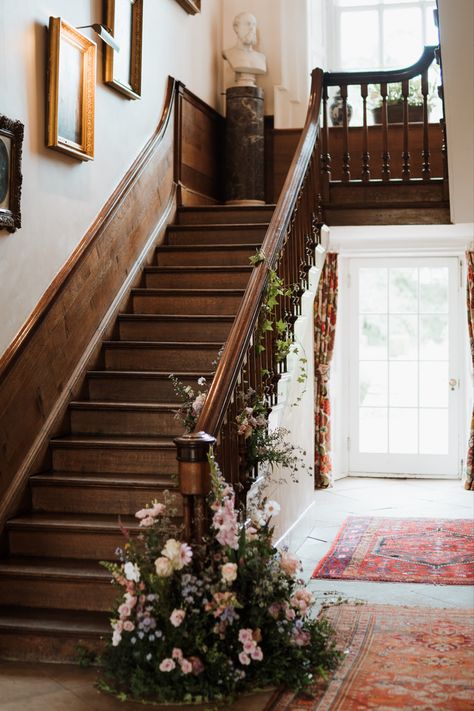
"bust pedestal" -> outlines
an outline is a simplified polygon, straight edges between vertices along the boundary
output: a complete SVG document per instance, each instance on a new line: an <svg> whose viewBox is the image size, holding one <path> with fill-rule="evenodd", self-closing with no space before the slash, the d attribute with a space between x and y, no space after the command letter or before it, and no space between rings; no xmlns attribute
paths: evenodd
<svg viewBox="0 0 474 711"><path fill-rule="evenodd" d="M226 203L241 205L264 204L264 110L263 89L256 86L233 86L227 89L226 96L225 187Z"/></svg>

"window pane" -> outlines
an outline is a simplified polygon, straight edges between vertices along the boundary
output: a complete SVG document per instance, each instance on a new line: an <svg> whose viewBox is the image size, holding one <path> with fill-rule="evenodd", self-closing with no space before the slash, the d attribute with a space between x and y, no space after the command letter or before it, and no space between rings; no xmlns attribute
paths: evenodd
<svg viewBox="0 0 474 711"><path fill-rule="evenodd" d="M361 268L359 271L359 311L362 313L387 313L387 280L388 270L385 268Z"/></svg>
<svg viewBox="0 0 474 711"><path fill-rule="evenodd" d="M417 362L395 362L390 362L389 379L389 398L390 407L416 407L418 404L418 366Z"/></svg>
<svg viewBox="0 0 474 711"><path fill-rule="evenodd" d="M371 406L385 406L388 404L387 399L387 375L388 365L386 361L381 362L373 361L362 361L359 366L359 401L360 405Z"/></svg>
<svg viewBox="0 0 474 711"><path fill-rule="evenodd" d="M417 268L390 268L390 274L389 295L390 313L417 313L418 309L418 272Z"/></svg>
<svg viewBox="0 0 474 711"><path fill-rule="evenodd" d="M448 331L448 317L443 315L434 315L430 316L424 316L420 317L420 326L421 330L420 339L420 360L448 360L449 354Z"/></svg>
<svg viewBox="0 0 474 711"><path fill-rule="evenodd" d="M405 67L415 62L420 56L423 49L422 21L421 8L388 8L383 11L383 37L382 42L384 67Z"/></svg>
<svg viewBox="0 0 474 711"><path fill-rule="evenodd" d="M448 454L448 434L449 430L448 413L448 409L420 409L420 453L425 454Z"/></svg>
<svg viewBox="0 0 474 711"><path fill-rule="evenodd" d="M448 268L430 267L424 267L420 269L420 313L448 313Z"/></svg>
<svg viewBox="0 0 474 711"><path fill-rule="evenodd" d="M430 4L425 10L425 34L424 45L439 45L439 36L438 29L435 24L434 19L433 10L435 6L434 4Z"/></svg>
<svg viewBox="0 0 474 711"><path fill-rule="evenodd" d="M341 69L351 69L374 68L380 64L379 55L379 42L378 15L377 11L367 10L369 11L345 11L341 13L340 58Z"/></svg>
<svg viewBox="0 0 474 711"><path fill-rule="evenodd" d="M389 355L390 359L399 360L416 360L418 356L418 324L416 315L396 316L390 315L389 320Z"/></svg>
<svg viewBox="0 0 474 711"><path fill-rule="evenodd" d="M404 408L391 408L389 411L389 452L393 454L406 454L417 453L418 449L418 409Z"/></svg>
<svg viewBox="0 0 474 711"><path fill-rule="evenodd" d="M342 7L358 7L362 6L375 5L379 4L379 0L336 0L337 4Z"/></svg>
<svg viewBox="0 0 474 711"><path fill-rule="evenodd" d="M387 408L369 408L361 407L359 410L359 451L369 453L387 453Z"/></svg>
<svg viewBox="0 0 474 711"><path fill-rule="evenodd" d="M420 369L420 407L448 407L448 362L434 362L426 361Z"/></svg>
<svg viewBox="0 0 474 711"><path fill-rule="evenodd" d="M360 319L359 356L359 360L385 360L387 357L387 315L362 315Z"/></svg>

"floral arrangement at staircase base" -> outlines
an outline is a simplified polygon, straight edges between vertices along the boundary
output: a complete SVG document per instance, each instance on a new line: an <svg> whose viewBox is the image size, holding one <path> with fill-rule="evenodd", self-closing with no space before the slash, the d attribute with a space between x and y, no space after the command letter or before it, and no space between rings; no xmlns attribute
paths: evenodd
<svg viewBox="0 0 474 711"><path fill-rule="evenodd" d="M173 513L166 504L154 503L137 513L142 531L136 539L128 537L116 563L105 563L121 593L112 620L113 636L102 659L103 675L99 687L122 698L164 703L192 703L226 701L243 692L279 685L299 691L337 665L339 655L334 646L332 631L326 621L311 618L312 595L297 578L300 563L285 551L280 552L273 548L271 518L278 512L278 504L262 498L246 526L236 509L233 489L223 478L211 456L210 460L212 487L209 499L212 520L210 537L201 544L189 545L181 540L180 531L173 523Z"/></svg>

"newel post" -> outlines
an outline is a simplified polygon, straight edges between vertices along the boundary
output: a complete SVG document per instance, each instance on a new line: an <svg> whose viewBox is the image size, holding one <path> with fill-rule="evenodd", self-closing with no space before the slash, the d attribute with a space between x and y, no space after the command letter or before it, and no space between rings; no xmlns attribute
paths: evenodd
<svg viewBox="0 0 474 711"><path fill-rule="evenodd" d="M207 516L206 497L210 490L210 479L208 457L209 450L216 442L215 438L203 432L185 434L173 440L177 448L179 488L183 498L184 509L183 514L186 540L201 541L206 532L207 524Z"/></svg>

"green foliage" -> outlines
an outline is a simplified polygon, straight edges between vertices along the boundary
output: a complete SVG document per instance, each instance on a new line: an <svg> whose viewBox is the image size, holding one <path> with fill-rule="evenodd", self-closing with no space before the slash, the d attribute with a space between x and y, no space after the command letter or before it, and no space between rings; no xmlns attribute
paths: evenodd
<svg viewBox="0 0 474 711"><path fill-rule="evenodd" d="M173 373L170 376L176 396L183 403L175 413L175 418L179 420L187 432L192 432L194 429L207 396L209 385L204 377L200 377L197 382L200 389L196 391L189 385L184 385Z"/></svg>
<svg viewBox="0 0 474 711"><path fill-rule="evenodd" d="M98 657L97 653L93 650L89 649L83 645L79 644L75 646L75 660L78 665L83 668L87 668L94 665L98 662Z"/></svg>

